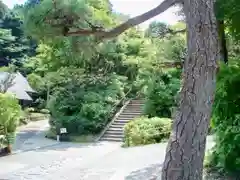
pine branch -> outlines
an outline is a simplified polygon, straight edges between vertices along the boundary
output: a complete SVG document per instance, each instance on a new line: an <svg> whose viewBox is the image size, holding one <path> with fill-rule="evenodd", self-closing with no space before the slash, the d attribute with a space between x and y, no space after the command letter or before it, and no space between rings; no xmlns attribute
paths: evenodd
<svg viewBox="0 0 240 180"><path fill-rule="evenodd" d="M160 14L164 12L168 9L176 4L181 2L181 0L164 0L161 4L145 13L142 14L138 16L131 18L127 21L108 31L104 30L96 30L98 31L91 29L81 29L74 31L70 31L65 33L66 36L70 36L89 35L94 35L101 39L113 38L113 37L117 36L125 31L130 28L140 24Z"/></svg>

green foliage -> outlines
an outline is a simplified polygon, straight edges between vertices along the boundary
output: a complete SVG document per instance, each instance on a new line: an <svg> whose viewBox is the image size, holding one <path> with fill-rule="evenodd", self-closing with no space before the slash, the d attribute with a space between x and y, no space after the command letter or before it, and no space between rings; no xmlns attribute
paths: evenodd
<svg viewBox="0 0 240 180"><path fill-rule="evenodd" d="M66 127L69 133L88 134L92 134L99 133L106 124L108 120L112 117L116 110L114 105L120 100L123 94L123 84L119 78L114 75L107 76L97 75L87 75L83 74L77 82L73 78L68 82L52 96L51 100L49 104L49 108L52 114L53 121L52 122L53 126L61 126Z"/></svg>
<svg viewBox="0 0 240 180"><path fill-rule="evenodd" d="M4 17L4 16L7 12L8 11L8 7L2 2L2 0L0 2L0 18Z"/></svg>
<svg viewBox="0 0 240 180"><path fill-rule="evenodd" d="M240 110L239 108L240 102L238 97L240 96L239 90L240 78L240 67L239 60L235 61L231 60L230 66L222 65L219 75L218 74L217 88L214 106L213 111L212 128L213 126L216 136L216 143L212 154L211 161L211 165L216 168L220 171L234 172L238 172L240 169L240 158L239 154L240 144L240 130L239 126L240 120Z"/></svg>
<svg viewBox="0 0 240 180"><path fill-rule="evenodd" d="M144 110L146 115L150 117L164 117L171 118L172 113L173 109L177 104L176 100L177 94L180 88L180 76L179 78L180 73L175 71L162 72L156 71L158 72L152 72L152 76L148 81L148 83L147 88L145 93L146 99Z"/></svg>
<svg viewBox="0 0 240 180"><path fill-rule="evenodd" d="M177 62L183 62L185 60L186 54L186 39L181 36L174 36L164 43L166 44L164 48L165 48L164 55L165 58L170 60L173 61L173 60Z"/></svg>
<svg viewBox="0 0 240 180"><path fill-rule="evenodd" d="M45 39L54 38L59 35L63 37L64 35L64 27L67 27L75 29L82 29L91 28L87 21L91 22L92 24L99 25L106 27L109 27L113 22L111 15L111 6L108 0L92 0L88 1L84 0L79 0L57 1L55 5L52 0L43 0L34 6L26 7L25 16L25 23L26 31L33 36L38 39ZM75 41L76 42L87 44L92 41L92 37L74 37Z"/></svg>
<svg viewBox="0 0 240 180"><path fill-rule="evenodd" d="M45 89L45 83L42 77L36 74L32 73L33 74L29 74L27 77L28 83L29 81L30 86L38 92L40 92L44 87Z"/></svg>
<svg viewBox="0 0 240 180"><path fill-rule="evenodd" d="M220 20L224 20L225 23L228 31L238 40L240 39L240 27L239 22L240 10L239 12L240 5L240 1L238 0L217 0L216 3L216 14L218 19Z"/></svg>
<svg viewBox="0 0 240 180"><path fill-rule="evenodd" d="M164 139L169 137L171 129L171 125L172 123L171 119L165 118L156 118L158 117L150 118L143 117L130 121L124 128L124 145L130 147L128 146L133 146L150 144L159 143Z"/></svg>
<svg viewBox="0 0 240 180"><path fill-rule="evenodd" d="M1 18L0 29L0 48L1 46L0 54L3 59L0 65L8 65L9 63L13 63L19 67L22 67L23 63L27 56L30 56L34 54L34 48L35 50L34 44L30 40L25 37L23 31L21 27L22 22L20 18L14 11L9 11L5 16Z"/></svg>
<svg viewBox="0 0 240 180"><path fill-rule="evenodd" d="M17 100L14 96L7 94L0 94L0 124L3 128L4 126L4 134L9 133L14 133L16 130L17 126L19 122L19 119L21 115L21 108Z"/></svg>
<svg viewBox="0 0 240 180"><path fill-rule="evenodd" d="M49 114L51 112L47 109L41 109L39 112L43 114Z"/></svg>
<svg viewBox="0 0 240 180"><path fill-rule="evenodd" d="M137 28L133 28L114 39L97 44L93 36L76 36L72 37L64 36L63 29L67 27L72 31L83 29L92 29L87 22L90 22L95 25L100 25L105 28L109 28L126 18L123 15L112 12L112 8L108 0L93 0L89 1L83 0L56 1L54 5L52 0L45 0L39 1L29 0L23 8L24 15L23 22L25 33L40 41L37 50L37 55L28 59L24 65L25 70L29 73L28 78L29 82L39 93L38 103L43 109L47 103L52 115L50 122L53 129L60 126L66 127L71 134L95 134L101 131L107 122L112 116L116 109L115 104L123 97L125 93L131 90L130 97L136 97L136 94L144 88L148 90L154 87L153 80L143 74L149 74L152 78L151 71L155 72L159 69L158 65L165 60L172 61L178 60L185 44L182 37L177 38L169 42L172 36L158 41L144 36L144 33ZM170 48L175 44L182 47L173 47L175 51L171 54L171 50L166 51L165 47ZM153 85L147 89L148 85Z"/></svg>
<svg viewBox="0 0 240 180"><path fill-rule="evenodd" d="M160 38L166 36L166 35L169 31L169 28L167 24L160 22L155 21L151 23L150 24L148 28L145 33L146 36L149 37L156 38Z"/></svg>

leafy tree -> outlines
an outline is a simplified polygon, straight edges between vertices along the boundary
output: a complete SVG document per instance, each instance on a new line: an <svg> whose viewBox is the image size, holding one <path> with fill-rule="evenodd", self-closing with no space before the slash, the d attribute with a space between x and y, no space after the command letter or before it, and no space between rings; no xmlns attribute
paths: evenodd
<svg viewBox="0 0 240 180"><path fill-rule="evenodd" d="M210 157L210 167L215 169L220 172L235 173L240 170L239 156L238 152L239 148L239 121L240 123L239 114L240 112L238 107L239 107L240 102L238 98L239 94L238 87L239 89L239 59L235 60L232 58L228 65L221 65L221 69L218 75L217 87L215 101L213 111L212 126L216 134L216 143L213 149L212 153Z"/></svg>
<svg viewBox="0 0 240 180"><path fill-rule="evenodd" d="M235 38L239 39L240 37L240 28L238 19L239 15L240 2L236 0L226 1L228 0L217 0L216 3L216 14L218 19L224 21L225 25L224 25Z"/></svg>
<svg viewBox="0 0 240 180"><path fill-rule="evenodd" d="M0 18L2 18L8 10L8 8L1 0L0 2Z"/></svg>
<svg viewBox="0 0 240 180"><path fill-rule="evenodd" d="M150 117L163 117L170 118L172 117L172 113L177 104L176 102L177 92L179 91L180 85L180 78L175 75L176 73L175 71L171 72L171 71L166 72L158 71L154 71L156 72L151 72L151 77L148 81L147 86L147 88L145 92L146 100L144 110L145 108L145 114L149 116Z"/></svg>
<svg viewBox="0 0 240 180"><path fill-rule="evenodd" d="M62 88L55 92L54 96L51 100L49 104L50 111L52 112L52 119L51 124L56 127L62 126L67 128L69 133L73 134L76 133L83 135L84 134L95 134L100 132L105 125L115 112L115 105L123 94L124 93L122 88L123 84L122 80L115 76L110 75L108 77L100 75L88 75L82 74L81 76L77 75L78 68L77 71L73 71L70 73L69 70L65 71L64 75L66 80L65 85L60 87ZM68 73L72 74L72 76L65 74Z"/></svg>
<svg viewBox="0 0 240 180"><path fill-rule="evenodd" d="M177 179L202 179L203 163L206 139L213 101L215 85L218 55L218 40L216 22L214 11L214 4L213 0L165 0L155 8L143 14L130 19L117 27L107 31L101 28L94 26L88 27L86 21L89 18L83 15L89 14L92 15L92 11L87 8L89 4L79 0L71 1L72 4L64 3L61 1L58 3L53 3L49 0L45 0L28 12L28 23L30 31L37 36L42 35L43 37L57 35L73 36L74 35L84 39L83 35L95 35L86 37L87 38L97 37L99 39L115 37L126 30L147 20L163 12L174 5L182 2L188 28L187 35L188 54L184 64L183 81L183 86L180 93L180 104L174 121L172 134L169 141L162 173L162 180ZM107 11L102 12L98 19L92 18L96 23L102 20L102 26L106 26L112 25L105 16ZM66 17L54 18L58 11L55 5L59 6ZM48 9L54 9L51 13L47 13ZM50 22L54 20L58 20L56 24ZM71 17L71 21L66 22ZM76 30L76 24L79 25Z"/></svg>
<svg viewBox="0 0 240 180"><path fill-rule="evenodd" d="M18 105L18 100L12 95L0 93L0 126L3 127L3 132L2 132L6 137L7 142L8 146L8 151L11 152L11 144L14 142L12 141L14 138L14 134L18 125L21 112L21 108L19 104Z"/></svg>
<svg viewBox="0 0 240 180"><path fill-rule="evenodd" d="M1 49L0 53L1 59L4 61L0 64L5 66L9 64L9 63L13 63L19 67L20 69L26 57L26 56L30 56L34 54L35 50L35 46L34 45L30 40L25 37L22 29L21 28L22 22L18 15L13 12L9 12L1 19L0 30L0 36L1 40L0 43Z"/></svg>

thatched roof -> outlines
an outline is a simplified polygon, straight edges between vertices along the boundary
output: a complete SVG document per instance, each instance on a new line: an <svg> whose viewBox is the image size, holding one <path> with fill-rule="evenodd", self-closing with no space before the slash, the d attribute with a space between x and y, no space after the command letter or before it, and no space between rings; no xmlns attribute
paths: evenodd
<svg viewBox="0 0 240 180"><path fill-rule="evenodd" d="M21 73L18 72L13 74L13 78L12 82L10 86L6 91L7 92L12 93L20 100L32 100L28 93L35 93L36 91L32 89L27 80ZM9 74L8 72L0 72L0 83L4 82L7 77L8 79Z"/></svg>

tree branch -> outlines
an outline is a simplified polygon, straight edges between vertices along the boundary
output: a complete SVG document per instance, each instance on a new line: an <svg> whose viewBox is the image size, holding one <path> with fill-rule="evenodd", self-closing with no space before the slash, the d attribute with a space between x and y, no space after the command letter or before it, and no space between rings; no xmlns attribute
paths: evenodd
<svg viewBox="0 0 240 180"><path fill-rule="evenodd" d="M177 68L182 69L183 67L183 62L162 62L161 64L160 62L160 67L167 68Z"/></svg>
<svg viewBox="0 0 240 180"><path fill-rule="evenodd" d="M185 33L186 31L186 29L174 30L173 30L169 28L168 28L166 32L159 33L156 35L150 35L150 37L155 38L162 38L166 37L166 35L170 34L171 35L175 35L181 33Z"/></svg>
<svg viewBox="0 0 240 180"><path fill-rule="evenodd" d="M94 35L101 39L112 38L122 33L128 29L135 26L140 24L162 13L174 5L181 2L181 0L164 0L161 4L149 11L138 16L131 18L127 21L123 23L111 30L107 31L92 31L91 29L89 30L79 30L66 33L67 36L89 35Z"/></svg>
<svg viewBox="0 0 240 180"><path fill-rule="evenodd" d="M185 33L186 31L186 29L175 30L169 29L169 32L168 33L172 35L174 35L180 33Z"/></svg>

